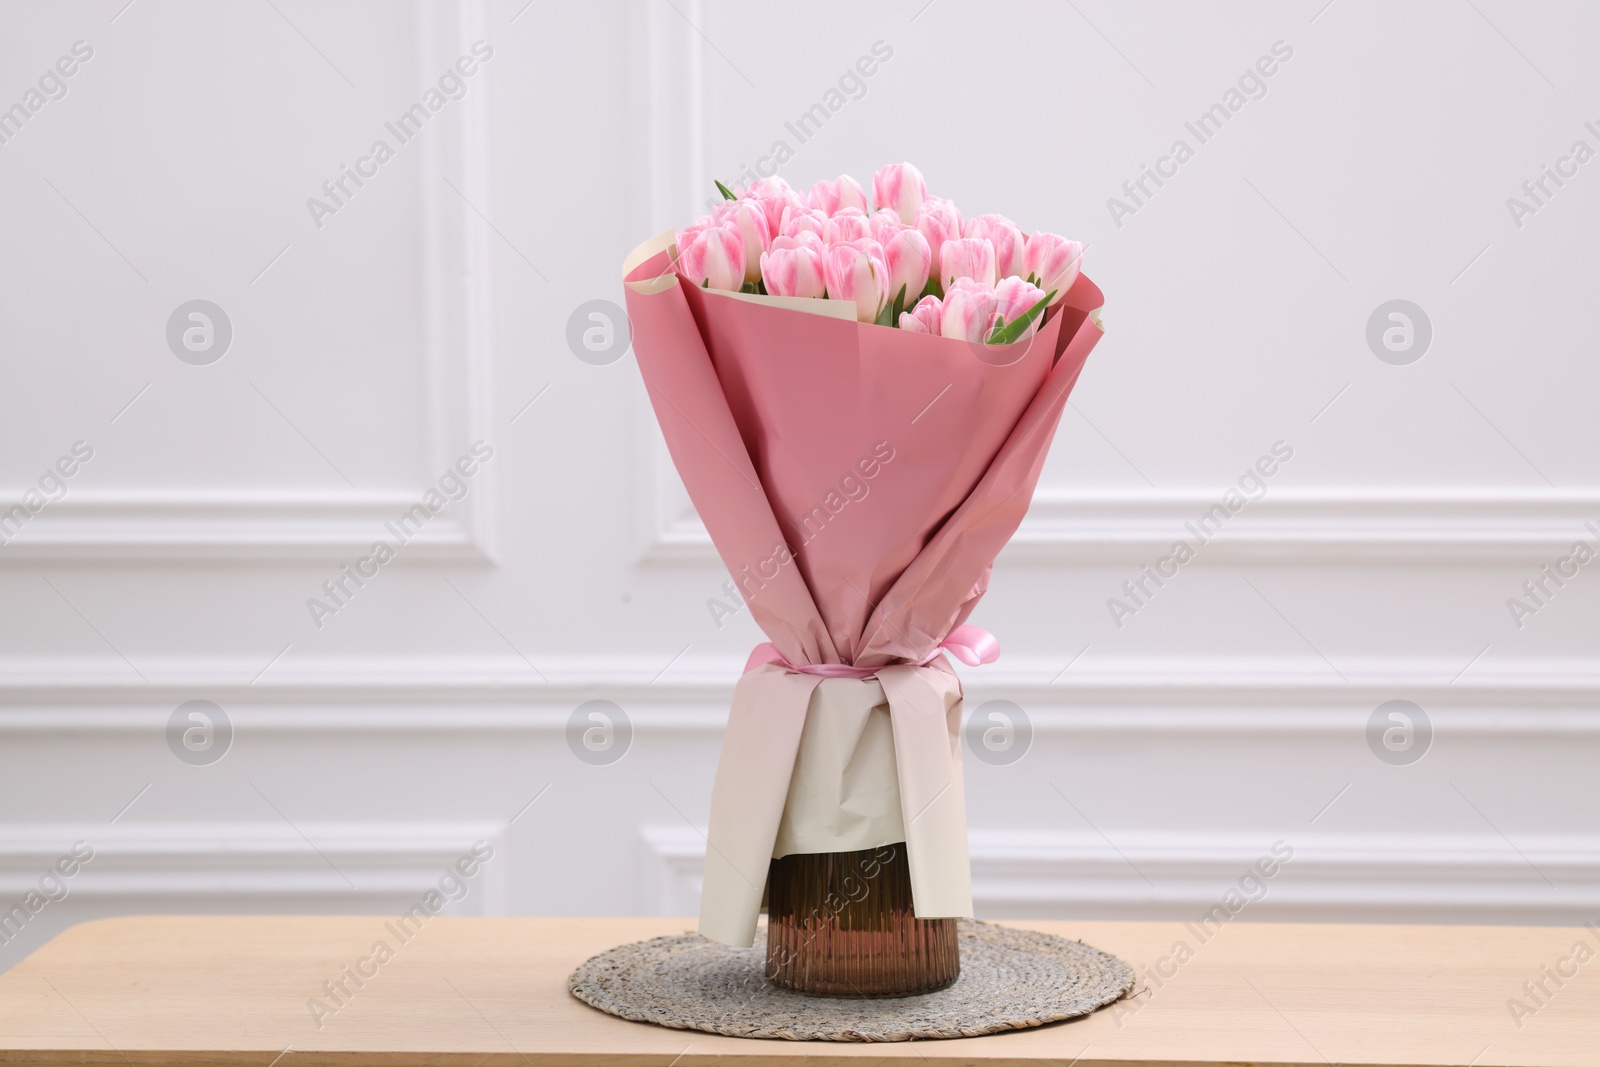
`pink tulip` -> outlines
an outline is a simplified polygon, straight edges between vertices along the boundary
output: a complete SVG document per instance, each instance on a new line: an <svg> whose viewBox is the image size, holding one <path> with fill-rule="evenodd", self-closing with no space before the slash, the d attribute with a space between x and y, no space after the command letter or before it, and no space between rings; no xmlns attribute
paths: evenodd
<svg viewBox="0 0 1600 1067"><path fill-rule="evenodd" d="M679 271L696 286L738 292L743 282L745 250L740 230L732 220L695 229L681 230L677 234Z"/></svg>
<svg viewBox="0 0 1600 1067"><path fill-rule="evenodd" d="M889 240L882 244L885 263L888 270L887 293L888 300L893 301L904 286L905 300L908 305L916 301L926 286L932 265L932 259L926 239L914 229L902 228L890 236Z"/></svg>
<svg viewBox="0 0 1600 1067"><path fill-rule="evenodd" d="M888 209L880 209L867 216L872 237L880 243L885 243L892 234L905 227L896 214Z"/></svg>
<svg viewBox="0 0 1600 1067"><path fill-rule="evenodd" d="M968 219L963 228L963 237L979 237L988 239L994 247L996 258L996 270L998 277L1022 276L1024 272L1025 240L1019 228L1004 216L993 214L987 214Z"/></svg>
<svg viewBox="0 0 1600 1067"><path fill-rule="evenodd" d="M964 278L979 282L991 288L997 280L995 248L989 240L978 237L947 239L941 247L940 272L941 287L948 293L954 280Z"/></svg>
<svg viewBox="0 0 1600 1067"><path fill-rule="evenodd" d="M842 175L836 179L819 181L810 190L808 204L812 209L819 210L831 216L841 208L852 207L865 213L870 210L864 190L855 180L847 175Z"/></svg>
<svg viewBox="0 0 1600 1067"><path fill-rule="evenodd" d="M823 237L827 244L846 243L856 240L873 237L870 223L866 215L858 209L850 208L842 208L828 219L824 227Z"/></svg>
<svg viewBox="0 0 1600 1067"><path fill-rule="evenodd" d="M800 232L813 232L820 238L825 238L828 216L822 212L805 208L790 206L784 210L779 231L780 236L793 236Z"/></svg>
<svg viewBox="0 0 1600 1067"><path fill-rule="evenodd" d="M909 331L937 335L941 335L941 320L942 302L938 296L930 295L923 298L911 309L901 313L898 324L901 329Z"/></svg>
<svg viewBox="0 0 1600 1067"><path fill-rule="evenodd" d="M886 302L886 270L881 247L869 238L830 246L822 264L828 299L855 301L858 321L871 322L875 320Z"/></svg>
<svg viewBox="0 0 1600 1067"><path fill-rule="evenodd" d="M913 223L926 198L925 180L919 170L909 163L885 165L876 172L873 179L874 199L880 209L887 208L895 211L902 222L908 225Z"/></svg>
<svg viewBox="0 0 1600 1067"><path fill-rule="evenodd" d="M1046 293L1029 282L1015 276L1008 276L1000 281L994 290L999 318L1006 323L1011 323L1022 317L1045 297ZM1038 328L1043 317L1042 312L1028 326L1019 339L1031 336Z"/></svg>
<svg viewBox="0 0 1600 1067"><path fill-rule="evenodd" d="M941 250L945 241L960 238L962 234L962 221L959 211L947 201L928 198L915 220L914 226L928 241L933 262L937 265L942 263Z"/></svg>
<svg viewBox="0 0 1600 1067"><path fill-rule="evenodd" d="M760 256L771 244L771 234L763 207L757 201L745 199L728 201L714 209L713 214L719 221L730 221L738 227L742 238L745 256L743 275L745 281L754 282L761 277Z"/></svg>
<svg viewBox="0 0 1600 1067"><path fill-rule="evenodd" d="M775 236L779 234L785 208L792 206L803 209L806 205L804 200L782 177L762 178L741 189L735 190L739 198L754 200L760 204L767 219L769 232Z"/></svg>
<svg viewBox="0 0 1600 1067"><path fill-rule="evenodd" d="M992 286L965 278L957 278L947 287L941 309L940 322L940 335L978 343L984 342L993 328L997 313L998 303Z"/></svg>
<svg viewBox="0 0 1600 1067"><path fill-rule="evenodd" d="M823 250L820 242L812 233L801 234L815 244L806 243L793 238L780 237L775 240L772 248L761 255L761 274L767 293L776 296L822 298L826 289L823 272Z"/></svg>
<svg viewBox="0 0 1600 1067"><path fill-rule="evenodd" d="M815 233L807 230L803 230L791 236L779 236L773 239L770 250L780 250L798 248L806 248L810 249L820 256L825 253L827 246L826 242Z"/></svg>
<svg viewBox="0 0 1600 1067"><path fill-rule="evenodd" d="M1058 235L1040 231L1027 238L1025 254L1025 272L1047 293L1054 291L1052 306L1063 298L1078 277L1084 246L1079 242L1066 239Z"/></svg>

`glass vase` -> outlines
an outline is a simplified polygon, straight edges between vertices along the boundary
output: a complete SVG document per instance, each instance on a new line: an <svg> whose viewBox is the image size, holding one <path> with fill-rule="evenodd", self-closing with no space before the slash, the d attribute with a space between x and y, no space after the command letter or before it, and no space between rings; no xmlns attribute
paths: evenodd
<svg viewBox="0 0 1600 1067"><path fill-rule="evenodd" d="M909 867L903 842L868 850L787 856L771 861L768 884L767 978L780 987L818 996L857 998L909 996L939 990L955 983L960 971L955 918L917 919L914 915Z"/></svg>

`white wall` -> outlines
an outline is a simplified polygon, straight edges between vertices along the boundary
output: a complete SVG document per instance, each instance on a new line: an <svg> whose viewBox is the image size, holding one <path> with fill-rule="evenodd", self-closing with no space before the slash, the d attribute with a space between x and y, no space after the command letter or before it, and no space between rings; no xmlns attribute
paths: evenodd
<svg viewBox="0 0 1600 1067"><path fill-rule="evenodd" d="M969 673L969 706L1011 700L1034 732L1024 759L1004 766L968 760L974 870L983 915L1195 916L1280 840L1295 853L1247 916L1544 922L1599 917L1600 578L1584 568L1518 628L1506 600L1600 522L1591 301L1600 164L1587 164L1517 225L1506 201L1580 139L1598 150L1592 11L1506 3L1080 4L768 4L219 5L114 1L0 11L0 106L8 107L80 39L94 52L0 151L0 508L9 507L80 439L94 455L0 552L0 906L10 907L79 839L96 855L0 954L0 968L72 920L128 911L400 910L479 839L495 849L453 911L690 913L711 773L730 684L758 633L742 613L718 628L706 606L725 579L666 459L631 358L590 366L567 348L567 319L586 300L621 300L618 266L630 246L696 211L711 189L785 139L796 184L909 157L968 211L993 210L1086 240L1110 331L1081 378L1031 513L976 616L1005 646L1000 664ZM467 489L320 628L306 604L479 439L494 449ZM1119 628L1106 605L1279 440L1295 451L1253 502ZM494 49L465 88L319 227L306 204L479 39ZM202 367L178 360L164 336L173 309L198 297L224 309L234 334L223 358ZM634 735L618 763L589 766L568 749L568 716L592 698L624 707ZM191 766L168 748L168 719L191 699L225 708L234 736L222 761ZM1408 366L1381 362L1365 338L1374 309L1400 298L1426 309L1432 345ZM1424 708L1432 729L1423 759L1395 766L1369 748L1369 717L1395 698ZM785 128L879 40L894 52L804 145ZM1206 144L1185 129L1280 40L1293 54ZM1106 203L1182 137L1196 152L1131 213L1115 220Z"/></svg>

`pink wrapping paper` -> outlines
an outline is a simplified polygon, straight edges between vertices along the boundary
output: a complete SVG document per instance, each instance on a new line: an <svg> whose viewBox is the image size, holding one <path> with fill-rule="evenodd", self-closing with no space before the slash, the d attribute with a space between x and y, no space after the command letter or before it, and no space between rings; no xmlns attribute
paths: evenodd
<svg viewBox="0 0 1600 1067"><path fill-rule="evenodd" d="M917 914L926 917L971 914L958 743L960 684L942 660L918 668L970 614L986 588L992 562L1025 515L1067 397L1102 331L1090 315L1102 302L1098 287L1082 275L1031 338L1004 350L796 310L794 301L742 297L694 288L673 271L671 241L658 238L635 252L625 278L634 350L662 431L687 491L756 622L790 664L842 663L878 668L890 703ZM738 685L713 794L700 930L730 944L749 945L808 700L819 679L769 664L753 671Z"/></svg>

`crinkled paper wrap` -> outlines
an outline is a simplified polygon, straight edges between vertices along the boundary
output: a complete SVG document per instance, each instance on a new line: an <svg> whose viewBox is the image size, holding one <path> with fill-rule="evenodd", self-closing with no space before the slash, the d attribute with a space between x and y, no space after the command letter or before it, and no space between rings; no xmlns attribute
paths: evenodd
<svg viewBox="0 0 1600 1067"><path fill-rule="evenodd" d="M728 945L752 945L770 859L783 850L847 851L831 845L872 840L894 824L893 797L906 844L917 917L971 916L971 899L959 747L960 683L937 649L965 621L986 590L991 564L1025 514L1066 399L1101 331L1094 314L1102 295L1085 275L1045 317L1033 339L982 352L962 341L857 323L840 302L741 296L696 289L675 273L670 233L635 249L624 269L634 351L660 427L684 485L755 620L788 664L879 668L866 692L769 662L749 671L737 683L712 795L699 931ZM896 787L889 790L880 715L886 701Z"/></svg>

